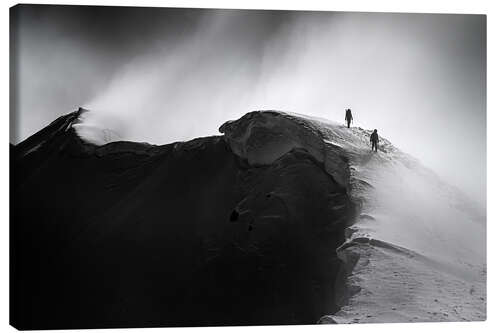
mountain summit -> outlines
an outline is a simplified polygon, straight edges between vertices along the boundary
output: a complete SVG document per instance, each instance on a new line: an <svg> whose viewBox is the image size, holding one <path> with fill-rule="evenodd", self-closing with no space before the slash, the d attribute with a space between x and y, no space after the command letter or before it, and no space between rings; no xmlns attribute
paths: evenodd
<svg viewBox="0 0 500 333"><path fill-rule="evenodd" d="M100 145L82 139L77 133L83 109L64 116L11 149L11 323L18 329L283 324L480 320L485 320L485 246L485 218L463 194L381 137L379 153L370 152L368 131L306 116L275 111L255 111L220 126L222 135L163 145L116 141Z"/></svg>

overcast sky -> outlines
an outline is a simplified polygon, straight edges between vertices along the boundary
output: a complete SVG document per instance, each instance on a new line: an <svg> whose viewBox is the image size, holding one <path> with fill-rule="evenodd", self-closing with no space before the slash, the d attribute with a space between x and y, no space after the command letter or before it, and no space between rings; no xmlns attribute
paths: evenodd
<svg viewBox="0 0 500 333"><path fill-rule="evenodd" d="M238 118L247 112L259 109L277 109L321 117L342 122L345 108L350 107L353 111L355 126L378 129L380 134L433 169L446 180L460 187L484 206L486 201L486 16L476 15L396 14L365 13L267 11L167 9L24 5L11 11L13 93L11 97L12 113L16 122L11 132L11 143L18 143L59 116L84 106L92 110L86 122L113 129L124 139L162 144L202 136L218 134L218 127L226 120Z"/></svg>

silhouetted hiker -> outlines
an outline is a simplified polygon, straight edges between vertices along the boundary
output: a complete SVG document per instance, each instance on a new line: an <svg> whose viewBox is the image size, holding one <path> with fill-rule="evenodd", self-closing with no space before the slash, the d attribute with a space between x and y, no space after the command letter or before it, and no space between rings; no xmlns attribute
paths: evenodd
<svg viewBox="0 0 500 333"><path fill-rule="evenodd" d="M375 128L370 137L370 141L372 144L372 152L374 149L376 153L378 150L378 145L379 139L377 131Z"/></svg>
<svg viewBox="0 0 500 333"><path fill-rule="evenodd" d="M350 125L353 120L353 115L352 117L351 109L346 109L345 119L347 122L347 127L350 128Z"/></svg>

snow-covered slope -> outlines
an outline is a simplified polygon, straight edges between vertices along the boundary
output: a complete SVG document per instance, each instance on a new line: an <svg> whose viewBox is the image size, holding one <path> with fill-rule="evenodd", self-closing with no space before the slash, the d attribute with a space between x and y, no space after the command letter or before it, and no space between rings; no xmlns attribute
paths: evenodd
<svg viewBox="0 0 500 333"><path fill-rule="evenodd" d="M330 121L274 111L251 112L238 120L225 123L220 129L234 153L254 164L269 164L292 148L303 148L324 165L325 170L339 183L347 186L349 195L358 208L355 220L346 231L346 241L337 251L338 256L345 262L347 272L343 295L338 301L343 305L339 312L322 317L320 323L486 320L486 230L485 215L455 188L444 183L432 172L381 137L379 153L371 152L369 145L369 131L358 128L349 128Z"/></svg>

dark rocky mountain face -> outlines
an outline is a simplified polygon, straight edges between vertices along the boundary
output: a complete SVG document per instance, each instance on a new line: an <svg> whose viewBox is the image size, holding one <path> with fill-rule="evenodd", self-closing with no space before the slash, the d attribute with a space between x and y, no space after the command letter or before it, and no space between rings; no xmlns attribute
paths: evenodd
<svg viewBox="0 0 500 333"><path fill-rule="evenodd" d="M62 117L35 135L11 149L11 324L20 329L88 328L121 327L290 324L314 324L322 315L336 312L336 284L342 284L342 267L335 250L344 241L344 229L355 213L344 186L339 184L307 150L295 147L268 165L254 165L234 153L222 135L160 146L128 142L116 142L101 146L84 143L70 126L78 120L79 111Z"/></svg>

